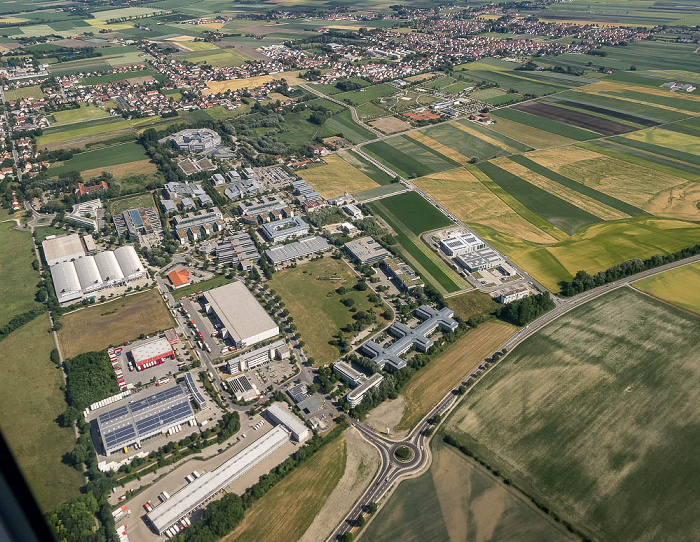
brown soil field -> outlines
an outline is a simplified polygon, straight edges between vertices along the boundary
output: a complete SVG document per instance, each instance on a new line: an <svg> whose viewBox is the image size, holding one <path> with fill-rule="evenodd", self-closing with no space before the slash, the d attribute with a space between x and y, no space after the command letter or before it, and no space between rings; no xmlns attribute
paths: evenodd
<svg viewBox="0 0 700 542"><path fill-rule="evenodd" d="M493 161L493 163L534 185L562 199L571 203L577 207L605 220L613 220L629 218L629 215L606 205L596 200L549 179L521 165L506 158L500 158Z"/></svg>
<svg viewBox="0 0 700 542"><path fill-rule="evenodd" d="M369 122L370 125L379 130L387 134L401 132L410 129L411 125L395 117L384 117L379 119Z"/></svg>
<svg viewBox="0 0 700 542"><path fill-rule="evenodd" d="M460 164L465 165L469 163L470 159L458 152L430 137L425 135L418 131L414 131L407 134L409 137L427 146Z"/></svg>
<svg viewBox="0 0 700 542"><path fill-rule="evenodd" d="M400 394L396 399L386 401L375 408L371 410L364 422L376 431L382 433L386 433L387 428L390 430L393 436L402 438L408 434L408 430L395 431L395 428L402 419L406 404L405 398Z"/></svg>
<svg viewBox="0 0 700 542"><path fill-rule="evenodd" d="M537 243L552 243L557 242L555 238L532 224L517 213L484 185L466 169L458 168L416 179L416 184L426 191L440 203L465 222L482 224L502 233Z"/></svg>
<svg viewBox="0 0 700 542"><path fill-rule="evenodd" d="M468 332L413 377L401 393L406 399L407 405L401 421L397 427L401 429L412 429L446 393L455 386L471 371L490 355L518 329L514 326L500 321L489 321Z"/></svg>
<svg viewBox="0 0 700 542"><path fill-rule="evenodd" d="M60 319L63 326L59 333L59 337L64 357L69 358L88 351L96 351L136 339L141 333L148 334L174 326L172 318L157 290L153 289L144 293L132 295L106 303L79 310L65 315Z"/></svg>
<svg viewBox="0 0 700 542"><path fill-rule="evenodd" d="M82 171L81 176L85 179L98 176L105 170L111 172L116 180L124 177L143 174L149 174L156 173L157 168L153 162L149 159L146 159L117 165L98 168Z"/></svg>
<svg viewBox="0 0 700 542"><path fill-rule="evenodd" d="M344 433L347 446L347 455L344 474L309 527L298 542L314 542L327 539L335 528L349 512L352 506L370 484L379 467L379 455L376 449L360 435L356 429L348 428Z"/></svg>
<svg viewBox="0 0 700 542"><path fill-rule="evenodd" d="M130 78L125 80L128 84L135 85L143 84L149 82L154 81L153 77L149 75L145 76L143 76Z"/></svg>
<svg viewBox="0 0 700 542"><path fill-rule="evenodd" d="M575 141L568 138L503 118L498 117L494 124L488 126L488 128L536 149L541 149L573 144Z"/></svg>
<svg viewBox="0 0 700 542"><path fill-rule="evenodd" d="M610 136L630 132L636 130L633 127L607 119L567 109L554 106L539 102L527 102L513 106L514 109L535 115L544 118L583 128L606 136Z"/></svg>
<svg viewBox="0 0 700 542"><path fill-rule="evenodd" d="M207 89L203 90L203 94L208 95L226 91L227 90L240 90L246 88L255 88L265 83L277 80L285 79L288 85L296 85L305 81L299 78L299 71L290 71L276 74L258 76L247 78L236 79L221 81L206 81Z"/></svg>
<svg viewBox="0 0 700 542"><path fill-rule="evenodd" d="M478 138L483 141L502 149L510 153L518 153L518 150L508 145L477 130L467 125L457 122L451 122L450 125Z"/></svg>

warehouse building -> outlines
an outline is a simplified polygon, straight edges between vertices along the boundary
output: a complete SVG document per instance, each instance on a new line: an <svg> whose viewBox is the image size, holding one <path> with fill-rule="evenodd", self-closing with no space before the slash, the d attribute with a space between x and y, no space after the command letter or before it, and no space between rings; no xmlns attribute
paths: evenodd
<svg viewBox="0 0 700 542"><path fill-rule="evenodd" d="M440 245L444 253L449 256L452 257L473 252L479 250L484 249L486 246L485 242L475 235L471 233L467 233L453 232L446 238L440 241Z"/></svg>
<svg viewBox="0 0 700 542"><path fill-rule="evenodd" d="M94 256L84 256L74 261L65 261L55 264L50 267L54 287L59 303L65 303L81 299L89 294L109 288L126 284L131 281L146 277L146 272L133 246L124 246L112 251L99 252Z"/></svg>
<svg viewBox="0 0 700 542"><path fill-rule="evenodd" d="M172 427L190 422L194 424L195 418L188 395L179 384L151 395L128 403L101 414L96 418L97 426L105 452L108 456L133 444L162 433Z"/></svg>
<svg viewBox="0 0 700 542"><path fill-rule="evenodd" d="M211 290L204 293L206 303L205 308L208 315L219 320L222 325L222 338L231 340L237 348L244 348L271 338L279 334L279 328L242 282L237 281Z"/></svg>
<svg viewBox="0 0 700 542"><path fill-rule="evenodd" d="M278 220L265 224L261 227L261 232L267 240L273 243L278 243L294 237L307 235L309 231L309 225L300 217L290 217L284 219Z"/></svg>
<svg viewBox="0 0 700 542"><path fill-rule="evenodd" d="M423 352L427 351L434 343L429 337L439 326L445 331L453 331L457 329L459 323L452 318L455 312L446 307L438 310L426 305L421 305L416 311L416 316L423 321L413 329L400 322L393 323L387 331L398 339L389 346L382 346L371 340L362 345L362 352L370 358L381 368L388 364L397 371L406 366L406 361L399 357L413 347Z"/></svg>
<svg viewBox="0 0 700 542"><path fill-rule="evenodd" d="M250 351L227 360L228 371L232 374L253 369L270 362L276 359L281 360L289 358L289 350L283 338L268 345Z"/></svg>
<svg viewBox="0 0 700 542"><path fill-rule="evenodd" d="M504 263L502 256L491 248L486 248L484 249L458 255L455 260L458 264L470 272L476 272L500 266Z"/></svg>
<svg viewBox="0 0 700 542"><path fill-rule="evenodd" d="M52 236L46 238L42 244L42 248L46 262L50 267L63 262L69 262L84 257L86 252L85 248L78 234L72 234L58 237Z"/></svg>
<svg viewBox="0 0 700 542"><path fill-rule="evenodd" d="M276 451L290 439L287 432L283 427L277 426L221 465L212 471L204 473L198 478L175 493L168 499L147 514L147 518L159 534L164 533L168 528L200 506L204 504L226 487Z"/></svg>
<svg viewBox="0 0 700 542"><path fill-rule="evenodd" d="M349 242L344 245L346 249L352 256L357 261L362 265L372 264L381 261L390 256L390 253L385 249L375 240L371 236L360 237Z"/></svg>
<svg viewBox="0 0 700 542"><path fill-rule="evenodd" d="M301 443L308 439L309 435L309 430L307 426L289 410L284 403L276 402L262 412L274 422L285 426L292 436L297 442Z"/></svg>
<svg viewBox="0 0 700 542"><path fill-rule="evenodd" d="M277 266L295 260L324 252L330 249L330 246L324 237L318 236L309 236L292 243L288 244L274 246L265 251L265 256L271 264Z"/></svg>
<svg viewBox="0 0 700 542"><path fill-rule="evenodd" d="M174 352L170 343L165 337L159 337L148 342L142 343L132 349L129 353L137 371L141 371L148 368L158 365L169 359L174 360L175 356Z"/></svg>

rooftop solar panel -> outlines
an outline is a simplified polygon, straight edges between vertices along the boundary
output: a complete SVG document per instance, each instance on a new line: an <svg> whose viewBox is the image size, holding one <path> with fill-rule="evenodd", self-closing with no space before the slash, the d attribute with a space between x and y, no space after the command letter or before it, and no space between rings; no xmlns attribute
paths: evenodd
<svg viewBox="0 0 700 542"><path fill-rule="evenodd" d="M129 210L129 212L131 219L135 226L139 227L143 226L143 222L141 218L140 214L137 210L133 209L135 210Z"/></svg>

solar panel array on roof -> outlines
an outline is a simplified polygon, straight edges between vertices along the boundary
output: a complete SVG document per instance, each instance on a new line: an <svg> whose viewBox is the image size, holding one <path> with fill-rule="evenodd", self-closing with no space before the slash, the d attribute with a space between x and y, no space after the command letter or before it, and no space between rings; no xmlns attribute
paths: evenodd
<svg viewBox="0 0 700 542"><path fill-rule="evenodd" d="M234 379L229 380L229 383L234 391L235 392L244 393L244 392L252 390L251 384L245 375Z"/></svg>
<svg viewBox="0 0 700 542"><path fill-rule="evenodd" d="M129 214L134 225L138 228L142 227L143 226L143 222L140 215L139 211L137 209L133 209L128 211Z"/></svg>
<svg viewBox="0 0 700 542"><path fill-rule="evenodd" d="M198 405L201 410L206 405L206 401L200 392L196 385L191 373L185 373L185 381L195 401Z"/></svg>

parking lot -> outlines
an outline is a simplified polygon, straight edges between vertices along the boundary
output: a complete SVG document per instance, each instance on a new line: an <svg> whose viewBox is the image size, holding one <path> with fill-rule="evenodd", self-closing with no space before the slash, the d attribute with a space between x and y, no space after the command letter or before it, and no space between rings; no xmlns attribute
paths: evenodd
<svg viewBox="0 0 700 542"><path fill-rule="evenodd" d="M203 313L204 305L198 301L196 297L181 300L182 306L187 312L186 318L193 321L197 327L196 331L190 328L189 332L195 341L201 341L205 346L205 351L208 347L212 359L218 358L228 352L228 346L220 339L216 337L212 337L212 333L218 331L210 319Z"/></svg>
<svg viewBox="0 0 700 542"><path fill-rule="evenodd" d="M144 343L148 342L148 339L141 341L135 341L126 345L121 346L121 352L117 353L120 348L115 349L115 354L121 366L124 379L126 383L139 387L148 383L154 378L158 380L174 373L178 371L178 365L182 365L189 355L185 345L181 341L172 347L176 357L175 360L167 359L162 363L140 371L135 370L134 366L127 354L134 348Z"/></svg>

